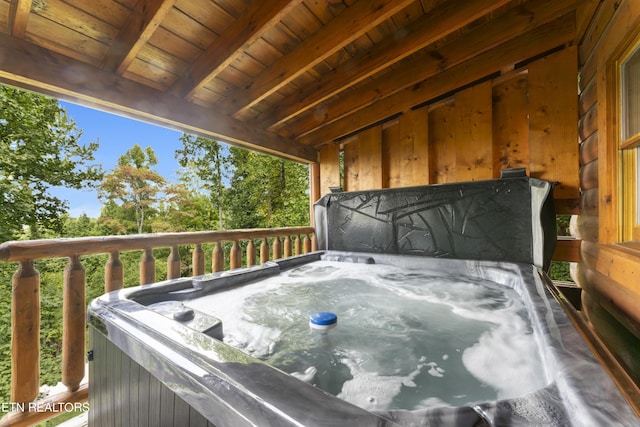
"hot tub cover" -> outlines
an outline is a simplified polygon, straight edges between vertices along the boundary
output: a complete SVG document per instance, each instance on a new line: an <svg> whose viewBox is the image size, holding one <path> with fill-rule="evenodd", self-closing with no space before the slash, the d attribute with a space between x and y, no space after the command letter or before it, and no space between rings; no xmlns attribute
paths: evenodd
<svg viewBox="0 0 640 427"><path fill-rule="evenodd" d="M556 240L555 215L552 193L553 183L524 176L517 176L492 180L391 189L332 193L324 196L314 206L315 223L318 249L331 250L381 253L464 259L521 262L535 265L548 271Z"/></svg>

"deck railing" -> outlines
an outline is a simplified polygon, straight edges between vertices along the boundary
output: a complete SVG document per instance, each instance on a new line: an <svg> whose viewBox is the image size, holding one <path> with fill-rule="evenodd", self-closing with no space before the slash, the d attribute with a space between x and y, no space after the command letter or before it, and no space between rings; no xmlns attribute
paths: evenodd
<svg viewBox="0 0 640 427"><path fill-rule="evenodd" d="M85 373L86 273L80 257L88 255L109 254L105 267L105 292L121 289L124 284L124 273L119 254L126 251L143 251L139 267L140 285L156 282L154 248L171 248L167 260L167 279L179 278L181 274L181 261L179 251L180 246L192 246L192 271L194 276L205 273L205 254L203 244L214 244L209 256L213 272L224 271L226 256L231 270L242 266L241 242L246 242L245 266L256 265L258 252L260 264L272 259L284 258L316 250L314 229L310 227L292 227L286 228L174 233L17 241L0 244L0 261L17 262L18 266L12 280L12 352L11 397L14 411L0 419L0 425L30 425L58 415L55 408L86 401L88 397L88 385L80 385ZM40 273L34 268L34 259L68 258L68 263L64 271L63 302L62 382L67 388L67 392L47 399L47 404L32 404L39 394L40 322ZM232 243L226 252L224 242ZM255 244L260 240L259 251Z"/></svg>

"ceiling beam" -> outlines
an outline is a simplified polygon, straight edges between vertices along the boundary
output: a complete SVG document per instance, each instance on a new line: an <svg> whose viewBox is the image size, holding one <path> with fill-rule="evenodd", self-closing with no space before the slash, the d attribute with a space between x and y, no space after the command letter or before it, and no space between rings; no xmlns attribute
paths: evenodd
<svg viewBox="0 0 640 427"><path fill-rule="evenodd" d="M405 61L402 66L387 73L383 78L374 80L317 109L319 111L310 111L287 123L285 131L289 135L303 136L317 128L328 125L333 122L409 86L416 84L496 46L568 13L575 9L574 0L531 0L526 3L511 9L499 17L475 28L464 35L447 43L428 48L412 57L410 61Z"/></svg>
<svg viewBox="0 0 640 427"><path fill-rule="evenodd" d="M278 115L270 116L266 113L255 118L262 127L276 129L292 118L314 107L320 103L418 51L475 20L493 11L509 2L510 0L455 0L443 4L433 9L406 28L399 30L395 35L388 37L387 41L376 46L363 57L356 57L341 64L333 70L322 75L318 81L297 91L278 103L284 107L273 110Z"/></svg>
<svg viewBox="0 0 640 427"><path fill-rule="evenodd" d="M409 110L415 106L458 89L502 70L507 67L573 41L575 34L575 12L526 33L477 56L452 67L445 73L441 73L395 93L388 97L337 120L329 125L314 131L298 139L302 143L317 146L330 142L390 117Z"/></svg>
<svg viewBox="0 0 640 427"><path fill-rule="evenodd" d="M230 94L227 101L222 103L223 110L237 116L258 103L329 57L336 52L363 35L413 2L415 0L360 0L342 12L322 29L301 42L295 49L288 54L280 58L245 86Z"/></svg>
<svg viewBox="0 0 640 427"><path fill-rule="evenodd" d="M122 28L116 39L113 42L110 50L106 57L105 67L121 75L125 72L132 62L174 5L177 0L138 0L135 5L127 21Z"/></svg>
<svg viewBox="0 0 640 427"><path fill-rule="evenodd" d="M307 163L317 161L317 153L315 149L275 135L222 115L214 110L205 108L124 78L111 72L99 69L92 65L72 59L7 35L0 33L0 81L7 84L28 89L87 106L195 134L200 135L263 152Z"/></svg>
<svg viewBox="0 0 640 427"><path fill-rule="evenodd" d="M243 54L244 50L270 30L288 14L292 9L300 4L303 0L262 0L255 3L249 8L236 20L209 46L192 66L173 87L172 91L176 96L190 99L196 91L200 89Z"/></svg>
<svg viewBox="0 0 640 427"><path fill-rule="evenodd" d="M13 37L20 38L24 38L33 0L12 0L10 5L9 14L9 32Z"/></svg>

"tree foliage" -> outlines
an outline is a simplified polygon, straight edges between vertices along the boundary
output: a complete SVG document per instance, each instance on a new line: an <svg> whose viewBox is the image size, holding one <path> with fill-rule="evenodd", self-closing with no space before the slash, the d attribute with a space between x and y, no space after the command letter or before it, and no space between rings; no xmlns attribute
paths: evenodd
<svg viewBox="0 0 640 427"><path fill-rule="evenodd" d="M0 225L0 241L14 239L24 226L28 226L36 237L43 228L59 231L62 225L61 216L68 209L67 202L52 195L50 189L56 185L79 189L94 186L102 177L102 167L91 163L94 159L93 155L98 146L95 142L85 145L79 143L81 132L55 100L29 92L0 85Z"/></svg>
<svg viewBox="0 0 640 427"><path fill-rule="evenodd" d="M166 183L163 177L151 169L158 161L152 148L148 147L144 150L137 143L119 158L117 167L113 169L111 173L107 174L100 186L100 197L111 203L121 201L121 207L133 211L137 233L143 233L146 217L154 212L154 206L163 190Z"/></svg>

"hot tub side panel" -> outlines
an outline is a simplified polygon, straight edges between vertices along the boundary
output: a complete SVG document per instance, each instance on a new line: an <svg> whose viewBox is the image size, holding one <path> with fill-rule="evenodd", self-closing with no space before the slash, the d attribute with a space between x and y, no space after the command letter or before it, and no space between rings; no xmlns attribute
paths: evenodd
<svg viewBox="0 0 640 427"><path fill-rule="evenodd" d="M91 409L89 413L89 422L92 427L131 426L172 426L215 427L214 425L143 367L127 355L95 328L89 326L89 338L92 345L92 355L90 375L89 402Z"/></svg>

